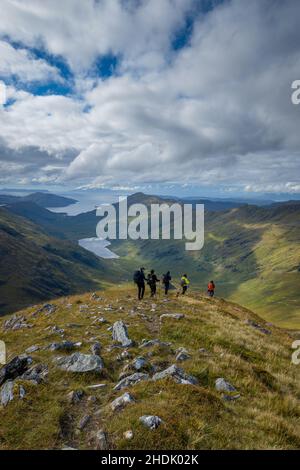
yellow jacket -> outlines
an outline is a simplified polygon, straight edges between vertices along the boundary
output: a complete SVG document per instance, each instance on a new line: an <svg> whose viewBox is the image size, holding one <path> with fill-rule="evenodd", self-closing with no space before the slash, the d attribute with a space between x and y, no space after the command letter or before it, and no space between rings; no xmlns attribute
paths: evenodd
<svg viewBox="0 0 300 470"><path fill-rule="evenodd" d="M190 282L187 277L183 276L182 275L181 281L182 285L188 286L190 283Z"/></svg>

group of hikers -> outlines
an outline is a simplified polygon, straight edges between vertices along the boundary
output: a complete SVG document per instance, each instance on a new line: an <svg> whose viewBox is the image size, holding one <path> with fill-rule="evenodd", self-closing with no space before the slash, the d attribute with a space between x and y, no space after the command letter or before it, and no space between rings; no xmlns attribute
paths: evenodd
<svg viewBox="0 0 300 470"><path fill-rule="evenodd" d="M165 296L167 295L171 287L171 282L172 278L169 270L163 275L161 281L157 276L153 268L146 277L145 273L145 269L146 268L142 267L134 273L133 279L138 289L138 299L141 300L143 299L145 292L146 283L150 286L151 297L155 297L157 290L157 283L162 282L164 289ZM187 274L182 274L180 281L181 291L181 295L185 295L186 292L190 284ZM214 281L209 281L207 288L207 293L210 297L214 297L215 287ZM176 295L180 295L179 290Z"/></svg>

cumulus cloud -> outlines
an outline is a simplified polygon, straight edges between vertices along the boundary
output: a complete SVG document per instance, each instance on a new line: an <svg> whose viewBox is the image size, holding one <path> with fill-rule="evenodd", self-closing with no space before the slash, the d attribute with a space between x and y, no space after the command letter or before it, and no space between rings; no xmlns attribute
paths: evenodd
<svg viewBox="0 0 300 470"><path fill-rule="evenodd" d="M297 192L299 187L300 108L291 104L291 83L300 76L300 34L297 22L300 15L300 3L293 0L254 0L248 3L237 0L225 1L207 13L195 14L199 0L128 0L70 1L61 2L29 0L25 2L3 0L5 4L3 20L0 25L0 33L23 43L22 56L27 64L17 60L19 66L28 67L28 76L39 71L25 51L25 46L46 48L47 53L60 55L69 65L74 75L75 89L67 96L40 96L11 87L7 91L12 104L0 110L2 145L0 160L6 161L9 154L17 166L13 171L22 177L22 172L40 182L51 181L87 186L118 185L123 186L164 182L236 187L255 192L260 188L281 188L286 192ZM106 53L118 56L117 71L108 78L95 75L95 61ZM185 46L175 51L172 47L173 38L185 24L187 14L194 14L192 33ZM52 67L42 61L41 67Z"/></svg>

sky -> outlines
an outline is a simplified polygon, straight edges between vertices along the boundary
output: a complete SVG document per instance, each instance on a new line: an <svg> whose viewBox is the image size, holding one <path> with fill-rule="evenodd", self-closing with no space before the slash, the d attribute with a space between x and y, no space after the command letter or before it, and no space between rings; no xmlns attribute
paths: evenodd
<svg viewBox="0 0 300 470"><path fill-rule="evenodd" d="M296 0L82 0L1 0L0 41L0 79L6 90L6 101L0 108L0 187L75 188L109 188L166 192L174 188L175 193L218 195L246 195L250 197L264 193L283 193L293 196L300 194L300 107L293 104L291 98L293 81L300 78L300 2Z"/></svg>

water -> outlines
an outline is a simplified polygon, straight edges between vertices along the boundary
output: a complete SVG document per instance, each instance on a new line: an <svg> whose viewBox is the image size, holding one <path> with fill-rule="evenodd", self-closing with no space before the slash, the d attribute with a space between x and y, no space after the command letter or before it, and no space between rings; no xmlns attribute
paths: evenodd
<svg viewBox="0 0 300 470"><path fill-rule="evenodd" d="M82 239L78 242L81 247L93 253L99 257L106 259L116 259L120 257L106 247L112 244L109 241L100 239L101 238L88 238L86 239Z"/></svg>

